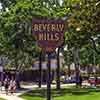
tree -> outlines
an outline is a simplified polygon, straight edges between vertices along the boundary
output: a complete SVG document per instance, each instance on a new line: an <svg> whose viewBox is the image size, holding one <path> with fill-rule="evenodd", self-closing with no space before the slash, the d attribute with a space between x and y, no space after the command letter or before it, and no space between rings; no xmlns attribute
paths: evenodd
<svg viewBox="0 0 100 100"><path fill-rule="evenodd" d="M35 18L39 18L44 17L48 15L48 10L46 8L42 7L40 3L37 1L24 1L23 0L16 2L13 6L13 3L12 3L8 6L7 7L4 1L2 4L3 6L4 4L5 9L8 8L10 9L7 11L4 10L2 11L0 21L1 19L0 29L1 37L1 53L7 56L9 60L8 66L12 67L11 66L15 67L17 72L21 71L22 69L29 68L32 64L35 56L36 57L37 57L40 51L36 44L36 43L32 35L32 31L31 33L32 27L31 22L33 17Z"/></svg>
<svg viewBox="0 0 100 100"><path fill-rule="evenodd" d="M100 31L99 29L100 25L100 14L99 16L100 10L100 2L97 0L73 0L73 4L72 1L66 0L66 2L64 2L65 8L69 8L69 13L67 15L67 20L68 26L66 34L65 32L65 37L66 43L64 44L68 44L68 42L71 46L72 47L76 48L74 51L78 51L76 49L78 48L81 49L84 45L88 44L87 43L91 45L97 54L99 54L98 46L96 46L97 43L94 38L97 37L97 39ZM78 57L79 61L81 60ZM77 58L76 56L75 59Z"/></svg>

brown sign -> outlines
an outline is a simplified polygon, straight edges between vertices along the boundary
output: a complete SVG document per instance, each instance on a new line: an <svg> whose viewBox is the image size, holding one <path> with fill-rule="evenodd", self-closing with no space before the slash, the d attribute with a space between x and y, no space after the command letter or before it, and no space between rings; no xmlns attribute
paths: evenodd
<svg viewBox="0 0 100 100"><path fill-rule="evenodd" d="M65 21L60 19L56 20L51 19L45 20L39 20L41 19L37 20L35 19L34 21L33 19L32 25L33 23L32 27L33 35L37 41L37 42L39 46L40 47L44 50L43 51L47 52L51 52L55 51L55 49L61 45L63 41L64 34L66 25L65 26Z"/></svg>

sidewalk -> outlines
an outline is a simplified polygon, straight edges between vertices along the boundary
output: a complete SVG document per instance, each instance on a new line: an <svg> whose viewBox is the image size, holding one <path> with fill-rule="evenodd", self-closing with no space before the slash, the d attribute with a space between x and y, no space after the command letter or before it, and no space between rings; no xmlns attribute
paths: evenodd
<svg viewBox="0 0 100 100"><path fill-rule="evenodd" d="M8 100L25 100L19 97L18 96L24 93L32 90L38 88L38 85L22 85L21 87L25 89L19 91L15 91L17 92L13 94L15 95L11 95L10 92L7 96L4 89L4 87L2 87L2 92L0 89L0 97L5 99ZM47 85L42 85L42 88L46 88ZM66 86L66 84L64 85L62 86ZM54 86L56 85L52 85L52 87ZM69 84L67 84L67 85L68 85ZM71 87L71 84L70 85ZM72 83L72 85L73 85L73 84ZM0 88L1 88L1 87L0 86Z"/></svg>
<svg viewBox="0 0 100 100"><path fill-rule="evenodd" d="M24 88L22 90L16 91L17 92L13 94L15 95L11 95L10 92L7 96L4 90L4 89L3 87L2 91L0 91L0 97L5 99L8 100L25 100L19 97L18 96L24 93L32 90L38 88L38 85L23 85L20 87ZM74 84L61 84L61 86L75 86L75 82ZM46 85L42 85L42 88L46 88L48 86ZM53 87L57 86L56 85L55 83L54 85L50 85ZM87 83L82 83L85 85L87 85Z"/></svg>
<svg viewBox="0 0 100 100"><path fill-rule="evenodd" d="M5 99L8 100L25 100L23 99L18 97L18 95L20 95L25 92L28 92L26 91L18 91L12 95L13 94L8 93L8 94L7 96L3 87L2 91L0 91L0 97Z"/></svg>
<svg viewBox="0 0 100 100"><path fill-rule="evenodd" d="M0 92L0 97L5 99L8 100L25 100L21 98L20 98L14 94L15 95L11 95L1 94Z"/></svg>

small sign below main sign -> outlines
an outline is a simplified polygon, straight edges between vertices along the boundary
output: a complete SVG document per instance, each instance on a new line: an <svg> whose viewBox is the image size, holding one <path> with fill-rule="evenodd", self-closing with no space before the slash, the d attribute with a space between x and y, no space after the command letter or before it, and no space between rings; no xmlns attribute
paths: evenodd
<svg viewBox="0 0 100 100"><path fill-rule="evenodd" d="M33 35L35 38L40 48L43 48L41 49L45 52L51 52L55 51L55 49L61 45L63 41L65 29L66 25L65 26L66 22L64 20L60 19L55 20L53 19L34 19L32 22L32 27Z"/></svg>

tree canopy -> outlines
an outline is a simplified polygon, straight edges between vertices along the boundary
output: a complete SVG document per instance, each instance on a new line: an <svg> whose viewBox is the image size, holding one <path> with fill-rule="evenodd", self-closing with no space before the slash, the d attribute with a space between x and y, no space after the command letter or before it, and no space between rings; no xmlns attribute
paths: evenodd
<svg viewBox="0 0 100 100"><path fill-rule="evenodd" d="M80 49L80 58L82 63L86 63L89 62L90 56L86 59L89 59L87 60L84 58L87 57L88 52L89 52L91 56L92 52L95 52L96 59L99 59L100 55L100 28L100 1L98 0L40 0L0 0L1 6L2 4L2 8L0 11L0 54L6 55L10 60L9 67L10 65L15 66L27 66L28 64L32 64L33 62L34 57L38 57L39 54L41 50L37 47L36 42L32 35L32 27L31 23L33 18L60 18L67 19L66 21L67 27L66 25L67 30L65 34L65 39L64 46L68 45L69 53L66 53L73 58L70 54L73 47L78 46ZM70 58L66 58L64 59L68 59ZM99 64L99 60L97 60L98 62ZM73 60L72 58L69 59Z"/></svg>

